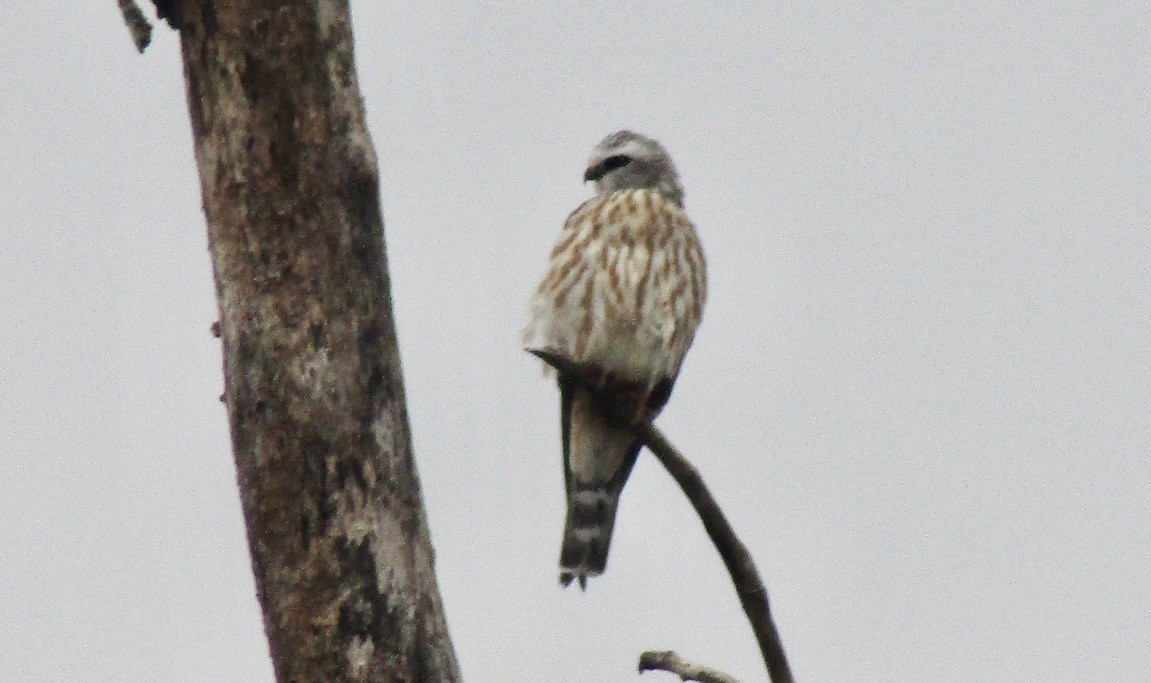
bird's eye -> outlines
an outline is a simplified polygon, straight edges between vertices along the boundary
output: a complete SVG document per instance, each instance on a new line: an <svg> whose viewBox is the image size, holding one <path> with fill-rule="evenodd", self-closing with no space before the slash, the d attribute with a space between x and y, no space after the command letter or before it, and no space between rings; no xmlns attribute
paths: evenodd
<svg viewBox="0 0 1151 683"><path fill-rule="evenodd" d="M602 163L602 168L605 173L620 168L629 164L632 160L631 158L625 155L614 155L605 159Z"/></svg>

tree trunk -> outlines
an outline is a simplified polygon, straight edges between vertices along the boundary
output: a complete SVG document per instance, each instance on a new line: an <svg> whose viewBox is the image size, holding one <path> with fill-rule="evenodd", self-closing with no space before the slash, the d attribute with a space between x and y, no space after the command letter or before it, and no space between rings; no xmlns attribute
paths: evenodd
<svg viewBox="0 0 1151 683"><path fill-rule="evenodd" d="M347 0L186 0L163 3L180 29L188 99L219 307L226 401L255 578L278 681L457 681L460 677L434 576L433 556L412 453L384 249L375 154L365 124L355 71Z"/></svg>

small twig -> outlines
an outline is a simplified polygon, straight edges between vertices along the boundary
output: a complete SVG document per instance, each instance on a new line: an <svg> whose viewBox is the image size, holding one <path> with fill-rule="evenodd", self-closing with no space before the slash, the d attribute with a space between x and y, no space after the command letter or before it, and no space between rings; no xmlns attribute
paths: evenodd
<svg viewBox="0 0 1151 683"><path fill-rule="evenodd" d="M767 592L748 550L738 538L698 472L652 423L648 422L633 426L636 433L672 476L693 505L714 545L724 561L759 645L770 679L774 683L793 683L793 679L779 635L771 616ZM539 350L529 350L556 369L563 377L576 382L600 398L599 404L616 419L626 424L630 423L610 398L600 395L601 389L586 369L556 354Z"/></svg>
<svg viewBox="0 0 1151 683"><path fill-rule="evenodd" d="M738 683L737 679L721 671L694 664L682 658L675 651L648 651L641 654L638 667L641 674L648 671L656 670L665 671L678 675L682 681L694 681L700 683Z"/></svg>
<svg viewBox="0 0 1151 683"><path fill-rule="evenodd" d="M150 43L152 27L134 0L117 0L120 9L124 20L129 30L137 50L142 54Z"/></svg>

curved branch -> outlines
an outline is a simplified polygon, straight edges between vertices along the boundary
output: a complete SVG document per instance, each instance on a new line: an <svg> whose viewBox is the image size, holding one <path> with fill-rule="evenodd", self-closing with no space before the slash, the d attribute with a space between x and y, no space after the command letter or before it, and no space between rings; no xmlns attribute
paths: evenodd
<svg viewBox="0 0 1151 683"><path fill-rule="evenodd" d="M634 426L636 433L679 485L697 512L708 534L725 564L758 643L771 681L775 683L790 683L794 680L776 627L771 617L767 592L746 546L740 541L696 469L652 423L646 422ZM582 366L547 350L528 349L566 378L570 378L598 396L601 404L617 420L626 424L631 422L610 397L601 395L602 388Z"/></svg>
<svg viewBox="0 0 1151 683"><path fill-rule="evenodd" d="M645 440L649 450L655 455L679 485L699 515L710 538L724 561L759 645L770 679L774 683L791 683L793 679L778 631L771 617L767 591L760 578L750 553L734 532L716 501L711 495L699 473L653 424L647 423L637 427L637 431Z"/></svg>

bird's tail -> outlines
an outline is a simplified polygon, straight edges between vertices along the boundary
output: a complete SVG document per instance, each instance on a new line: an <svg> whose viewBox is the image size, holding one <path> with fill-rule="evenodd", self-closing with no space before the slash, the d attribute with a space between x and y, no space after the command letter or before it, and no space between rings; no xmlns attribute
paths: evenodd
<svg viewBox="0 0 1151 683"><path fill-rule="evenodd" d="M612 491L604 487L589 487L570 491L560 559L560 581L565 587L577 578L582 588L586 588L587 577L601 574L605 569L619 498L619 490Z"/></svg>
<svg viewBox="0 0 1151 683"><path fill-rule="evenodd" d="M608 418L587 392L575 388L565 401L567 438L565 442L567 461L567 512L560 558L560 581L565 586L578 579L581 587L586 587L587 577L602 574L605 568L620 495L641 447L631 429Z"/></svg>

